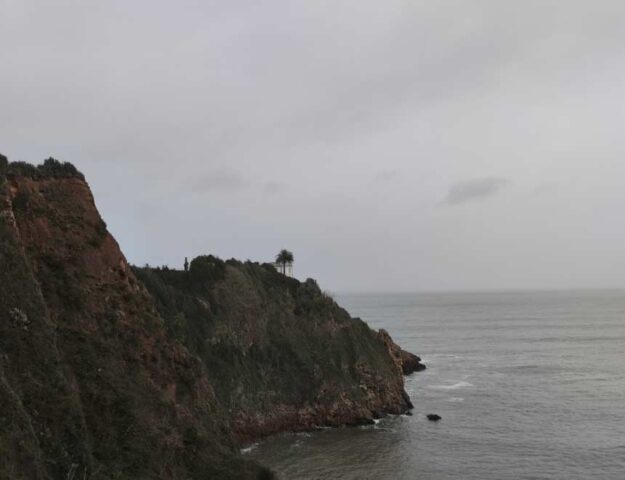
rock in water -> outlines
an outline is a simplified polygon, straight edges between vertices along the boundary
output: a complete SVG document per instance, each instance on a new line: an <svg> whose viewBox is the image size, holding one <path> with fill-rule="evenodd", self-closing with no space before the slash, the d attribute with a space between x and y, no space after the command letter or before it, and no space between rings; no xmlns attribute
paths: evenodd
<svg viewBox="0 0 625 480"><path fill-rule="evenodd" d="M421 358L414 354L406 351L400 348L400 352L402 363L402 368L404 375L409 375L415 372L422 371L426 369L425 365L421 363Z"/></svg>
<svg viewBox="0 0 625 480"><path fill-rule="evenodd" d="M431 421L436 422L441 420L443 418L437 414L427 414L427 417L429 421Z"/></svg>

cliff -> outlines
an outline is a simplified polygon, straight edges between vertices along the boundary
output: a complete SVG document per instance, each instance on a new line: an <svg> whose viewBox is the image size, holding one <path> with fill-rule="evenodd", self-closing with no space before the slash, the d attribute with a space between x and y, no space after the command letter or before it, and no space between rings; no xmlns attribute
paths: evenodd
<svg viewBox="0 0 625 480"><path fill-rule="evenodd" d="M96 209L88 186L79 174L68 167L50 162L45 169L0 160L0 479L117 479L258 478L269 477L269 472L240 458L202 363L183 346L169 337L149 294L136 279Z"/></svg>
<svg viewBox="0 0 625 480"><path fill-rule="evenodd" d="M165 269L137 269L133 272L98 213L87 182L73 166L50 160L39 166L8 162L0 155L0 460L0 479L135 479L272 478L270 471L244 459L238 454L239 442L280 431L362 423L387 413L404 413L411 405L402 385L404 362L386 333L372 331L364 322L352 318L310 280L302 283L279 274L271 267L198 256L188 272Z"/></svg>
<svg viewBox="0 0 625 480"><path fill-rule="evenodd" d="M213 382L218 400L230 414L230 425L238 439L249 440L281 431L309 429L315 426L336 426L362 424L389 413L404 413L412 406L403 388L402 360L394 357L390 336L372 330L361 319L354 319L331 298L321 292L316 282L310 279L303 283L278 273L272 266L232 260L225 262L211 256L194 258L188 272L168 269L136 268L135 272L153 296L170 332L202 359Z"/></svg>

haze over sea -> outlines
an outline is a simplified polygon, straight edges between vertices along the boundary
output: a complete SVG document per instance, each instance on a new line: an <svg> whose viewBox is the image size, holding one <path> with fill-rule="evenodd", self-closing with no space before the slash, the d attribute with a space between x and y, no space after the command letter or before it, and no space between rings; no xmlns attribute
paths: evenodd
<svg viewBox="0 0 625 480"><path fill-rule="evenodd" d="M315 433L279 435L252 448L248 454L273 468L285 479L421 479L425 480L472 479L478 480L531 479L625 479L625 291L569 291L563 292L462 293L358 295L339 295L336 300L353 315L364 319L374 328L386 328L400 346L421 356L429 369L407 378L406 388L415 405L414 416L389 417L370 427L323 430ZM444 419L435 424L424 419L427 413L439 413Z"/></svg>

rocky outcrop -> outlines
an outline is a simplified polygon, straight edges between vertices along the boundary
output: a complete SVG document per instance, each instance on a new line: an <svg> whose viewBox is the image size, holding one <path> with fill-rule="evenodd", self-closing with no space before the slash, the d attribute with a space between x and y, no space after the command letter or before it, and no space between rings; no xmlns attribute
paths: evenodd
<svg viewBox="0 0 625 480"><path fill-rule="evenodd" d="M409 375L413 373L425 370L426 366L421 362L421 358L414 354L401 349L400 355L401 353L402 370L405 375Z"/></svg>
<svg viewBox="0 0 625 480"><path fill-rule="evenodd" d="M0 460L0 478L45 480L70 478L229 479L272 478L270 471L239 456L239 443L280 431L367 423L388 413L405 413L412 405L403 387L403 372L414 358L399 349L385 332L377 333L342 309L310 279L303 283L280 274L270 266L200 257L193 260L189 271L130 267L99 214L86 181L73 166L50 159L38 167L22 163L9 163L0 155Z"/></svg>
<svg viewBox="0 0 625 480"><path fill-rule="evenodd" d="M405 391L401 364L390 345L395 345L387 334L381 336L360 319L354 319L331 298L321 291L313 279L302 282L278 273L272 266L232 260L224 262L211 256L194 258L188 272L169 269L136 268L135 272L153 295L158 309L173 335L177 335L188 347L202 358L211 378L220 379L214 383L217 399L231 415L231 427L238 439L248 441L277 432L306 430L320 426L338 426L362 424L389 413L404 413L413 406Z"/></svg>
<svg viewBox="0 0 625 480"><path fill-rule="evenodd" d="M426 369L425 365L421 363L421 358L416 355L401 349L392 339L386 330L380 329L377 335L386 346L390 354L399 368L400 368L404 375L409 375L415 372L421 371Z"/></svg>
<svg viewBox="0 0 625 480"><path fill-rule="evenodd" d="M45 168L0 162L0 173L0 460L0 479L80 479L147 478L169 479L206 478L258 478L268 471L241 458L216 397L203 364L180 343L170 338L149 294L135 277L96 209L88 185L73 167L49 161Z"/></svg>

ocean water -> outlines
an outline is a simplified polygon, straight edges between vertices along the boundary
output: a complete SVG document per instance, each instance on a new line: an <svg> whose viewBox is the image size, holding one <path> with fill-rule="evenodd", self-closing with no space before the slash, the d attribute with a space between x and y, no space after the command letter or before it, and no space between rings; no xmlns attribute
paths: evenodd
<svg viewBox="0 0 625 480"><path fill-rule="evenodd" d="M321 430L313 433L280 435L246 449L246 454L273 468L284 479L408 479L439 480L457 479L502 480L506 479L625 480L625 291L575 291L560 292L364 295L339 295L336 300L355 316L365 319L374 328L386 328L399 345L421 356L429 369L407 378L406 387L415 405L414 416L390 416L369 427ZM439 413L443 419L437 423L426 421L425 414Z"/></svg>

